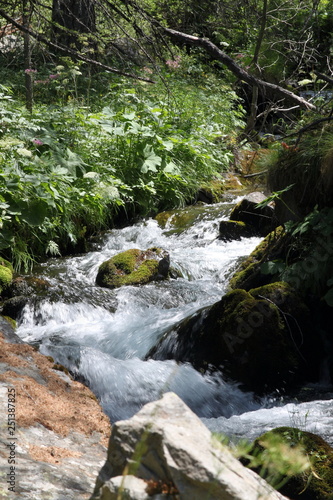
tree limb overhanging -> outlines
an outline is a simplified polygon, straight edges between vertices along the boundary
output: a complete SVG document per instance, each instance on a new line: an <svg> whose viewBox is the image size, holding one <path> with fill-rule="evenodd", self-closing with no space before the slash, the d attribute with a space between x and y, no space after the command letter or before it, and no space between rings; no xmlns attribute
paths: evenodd
<svg viewBox="0 0 333 500"><path fill-rule="evenodd" d="M284 88L276 84L273 84L260 79L249 73L242 68L229 56L222 51L208 39L186 34L181 32L160 26L161 29L173 39L181 42L201 47L214 59L223 63L236 77L252 86L256 86L263 89L267 88L274 91L282 96L291 100L298 104L300 106L307 109L313 110L317 109L314 105L303 98Z"/></svg>

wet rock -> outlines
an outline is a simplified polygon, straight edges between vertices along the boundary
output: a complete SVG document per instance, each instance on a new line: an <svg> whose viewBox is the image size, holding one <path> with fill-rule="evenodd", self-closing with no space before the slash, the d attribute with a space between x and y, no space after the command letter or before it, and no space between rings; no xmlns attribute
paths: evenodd
<svg viewBox="0 0 333 500"><path fill-rule="evenodd" d="M16 296L18 297L13 297L3 302L1 309L1 312L3 316L7 316L15 320L19 319L24 308L28 303L29 302L29 298L25 296Z"/></svg>
<svg viewBox="0 0 333 500"><path fill-rule="evenodd" d="M110 432L110 423L102 411L95 397L89 389L71 379L64 373L55 372L53 361L37 352L31 347L25 344L11 344L5 341L0 333L0 422L8 422L8 395L11 394L12 403L15 407L15 454L16 464L14 482L15 492L13 497L25 500L79 500L87 499L91 496L98 471L105 460L107 443ZM0 461L0 472L1 484L4 489L9 471L6 451L6 460ZM9 435L6 428L0 437L1 450L8 450ZM8 499L13 494L8 491Z"/></svg>
<svg viewBox="0 0 333 500"><path fill-rule="evenodd" d="M20 276L15 278L7 288L4 297L9 298L20 296L28 296L35 295L33 296L45 295L45 293L51 286L49 282L44 279L31 276Z"/></svg>
<svg viewBox="0 0 333 500"><path fill-rule="evenodd" d="M228 293L210 308L203 310L188 318L163 338L157 346L152 349L147 357L160 360L173 359L183 362L190 362L197 370L222 369L224 375L242 384L245 389L253 391L258 394L268 393L276 389L284 389L307 379L318 380L319 372L321 347L319 338L314 340L309 312L294 290L287 283L275 283L267 287L247 291L238 289Z"/></svg>
<svg viewBox="0 0 333 500"><path fill-rule="evenodd" d="M169 254L160 248L155 247L144 251L133 249L120 253L100 265L96 279L96 284L103 287L110 288L115 288L126 285L136 285L145 284L150 282L167 278L170 264Z"/></svg>
<svg viewBox="0 0 333 500"><path fill-rule="evenodd" d="M221 200L226 188L225 180L219 180L215 179L202 186L198 191L196 195L195 202L202 202L208 204L218 203Z"/></svg>
<svg viewBox="0 0 333 500"><path fill-rule="evenodd" d="M273 475L272 479L278 484L283 484L278 490L292 500L328 500L332 498L333 484L333 448L324 440L320 437L312 433L292 427L278 427L264 434L255 440L248 454L255 458L256 462L261 461L261 456L264 461L273 445L276 450L281 450L281 455L288 458L288 453L292 454L296 447L302 455L303 453L305 466L304 470L286 471ZM249 465L254 470L261 472L256 467ZM300 459L300 466L303 464Z"/></svg>
<svg viewBox="0 0 333 500"><path fill-rule="evenodd" d="M249 226L243 222L230 220L224 221L224 220L219 223L219 239L226 241L239 240L243 237L249 237L255 234L251 226Z"/></svg>
<svg viewBox="0 0 333 500"><path fill-rule="evenodd" d="M274 209L272 206L268 205L262 208L258 208L257 204L265 200L266 196L262 193L258 192L254 192L247 195L235 206L230 215L230 220L243 222L252 228L254 234L265 236L273 230L278 224L274 214Z"/></svg>
<svg viewBox="0 0 333 500"><path fill-rule="evenodd" d="M167 393L158 401L146 404L135 416L128 420L117 422L113 427L109 444L107 460L98 477L94 494L91 499L100 500L116 499L124 480L127 488L135 481L134 477L139 478L140 495L121 497L138 499L159 498L176 498L198 500L209 498L216 500L276 500L284 498L256 474L242 466L238 460L232 456L231 452L216 439L196 415L174 393ZM148 484L146 490L148 494L152 483L162 483L167 491L178 493L167 496L154 495L148 496L142 490L142 479Z"/></svg>
<svg viewBox="0 0 333 500"><path fill-rule="evenodd" d="M197 207L191 207L181 210L164 211L157 214L155 218L157 221L160 227L164 228L169 227L179 232L183 231L189 227L194 223L198 216Z"/></svg>
<svg viewBox="0 0 333 500"><path fill-rule="evenodd" d="M22 340L15 333L15 321L14 321L10 318L2 316L0 316L0 332L2 332L4 336L9 342L14 343L22 343Z"/></svg>
<svg viewBox="0 0 333 500"><path fill-rule="evenodd" d="M39 297L44 297L51 286L47 280L42 279L35 277L16 277L4 291L2 296L4 300L1 307L1 313L5 316L7 316L15 320L19 319L24 308L29 303L37 301Z"/></svg>

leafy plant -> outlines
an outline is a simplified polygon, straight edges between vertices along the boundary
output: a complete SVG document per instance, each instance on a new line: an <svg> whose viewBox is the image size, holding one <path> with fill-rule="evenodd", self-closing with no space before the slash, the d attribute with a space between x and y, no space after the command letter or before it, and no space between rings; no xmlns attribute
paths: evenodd
<svg viewBox="0 0 333 500"><path fill-rule="evenodd" d="M213 77L201 77L205 86L196 94L197 84L181 82L175 74L170 77L168 90L160 84L153 88L139 83L130 87L120 79L110 82L103 74L98 77L109 90L99 91L92 107L82 106L84 99L79 83L87 77L73 63L66 61L56 69L57 78L46 77L43 85L36 82L36 95L44 101L50 96L48 105L35 103L33 113L28 113L7 87L1 87L4 97L0 111L0 252L14 261L15 267L27 269L46 255L57 255L74 248L82 240L100 229L109 227L121 206L131 207L130 212L143 216L160 210L180 206L192 199L199 186L227 169L232 154L227 144L214 142L219 133L232 133L232 129L241 125L242 109L234 113L236 97L228 87L216 93L217 85ZM92 80L88 89L91 95L95 92ZM64 98L66 93L72 97L70 102ZM42 87L44 94L38 92ZM46 66L43 70L48 75Z"/></svg>

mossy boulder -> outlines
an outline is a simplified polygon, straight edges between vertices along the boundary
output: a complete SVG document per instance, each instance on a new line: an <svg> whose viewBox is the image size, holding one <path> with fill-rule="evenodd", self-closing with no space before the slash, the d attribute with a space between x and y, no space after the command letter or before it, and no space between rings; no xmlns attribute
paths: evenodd
<svg viewBox="0 0 333 500"><path fill-rule="evenodd" d="M273 230L278 225L274 213L274 209L272 206L268 205L262 208L258 208L257 205L266 199L265 195L259 192L253 192L244 197L233 209L230 215L230 220L237 221L241 221L251 227L253 232L258 235L265 236Z"/></svg>
<svg viewBox="0 0 333 500"><path fill-rule="evenodd" d="M160 226L163 228L169 227L178 231L182 231L191 226L199 215L197 211L194 207L190 207L182 211L176 210L160 212L155 218Z"/></svg>
<svg viewBox="0 0 333 500"><path fill-rule="evenodd" d="M0 296L4 290L9 286L12 281L13 277L13 268L11 264L11 263L6 260L1 258L0 261Z"/></svg>
<svg viewBox="0 0 333 500"><path fill-rule="evenodd" d="M166 279L168 276L170 261L168 253L160 248L154 247L144 251L137 249L131 249L123 252L102 263L99 268L96 280L96 284L103 287L112 289L126 285L140 285L148 283L152 281Z"/></svg>
<svg viewBox="0 0 333 500"><path fill-rule="evenodd" d="M322 438L310 432L291 427L281 427L272 430L264 434L255 440L248 454L253 459L242 461L248 466L259 473L263 470L262 462L265 466L267 471L267 458L274 456L272 452L272 446L275 446L275 454L280 447L281 453L281 458L280 463L277 463L276 470L281 466L281 460L285 460L297 448L309 462L302 470L293 472L287 471L284 474L282 467L280 474L274 474L268 479L275 487L280 483L279 491L292 500L333 500L333 448Z"/></svg>
<svg viewBox="0 0 333 500"><path fill-rule="evenodd" d="M201 186L196 195L195 202L201 201L208 204L218 203L222 198L226 187L225 182L220 180L215 179Z"/></svg>
<svg viewBox="0 0 333 500"><path fill-rule="evenodd" d="M269 283L274 281L275 276L261 273L261 265L267 261L279 259L285 257L288 241L290 240L290 236L286 234L283 227L280 226L267 235L264 239L254 250L241 264L232 277L229 283L229 289L243 288L248 291L249 290Z"/></svg>
<svg viewBox="0 0 333 500"><path fill-rule="evenodd" d="M242 384L245 389L254 391L258 394L268 393L273 390L286 388L318 375L319 360L313 356L310 367L306 362L302 349L306 332L300 334L299 326L305 316L306 309L300 299L293 301L293 320L290 320L287 304L293 292L286 283L277 283L269 287L247 291L240 289L231 291L209 309L205 309L187 319L167 335L148 355L156 359L175 359L179 361L192 363L195 368L202 370L213 368L222 369L224 375ZM311 324L309 320L307 327Z"/></svg>
<svg viewBox="0 0 333 500"><path fill-rule="evenodd" d="M226 241L239 240L243 237L249 237L254 235L253 229L242 221L224 220L219 223L219 239Z"/></svg>

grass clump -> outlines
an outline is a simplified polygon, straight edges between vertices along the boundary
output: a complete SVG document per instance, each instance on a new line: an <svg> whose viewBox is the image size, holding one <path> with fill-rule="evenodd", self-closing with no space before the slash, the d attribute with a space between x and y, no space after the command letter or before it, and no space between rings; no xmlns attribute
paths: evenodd
<svg viewBox="0 0 333 500"><path fill-rule="evenodd" d="M328 500L333 498L333 449L320 437L312 433L291 427L281 427L272 430L257 438L241 459L243 463L260 474L273 486L290 499L321 500Z"/></svg>

